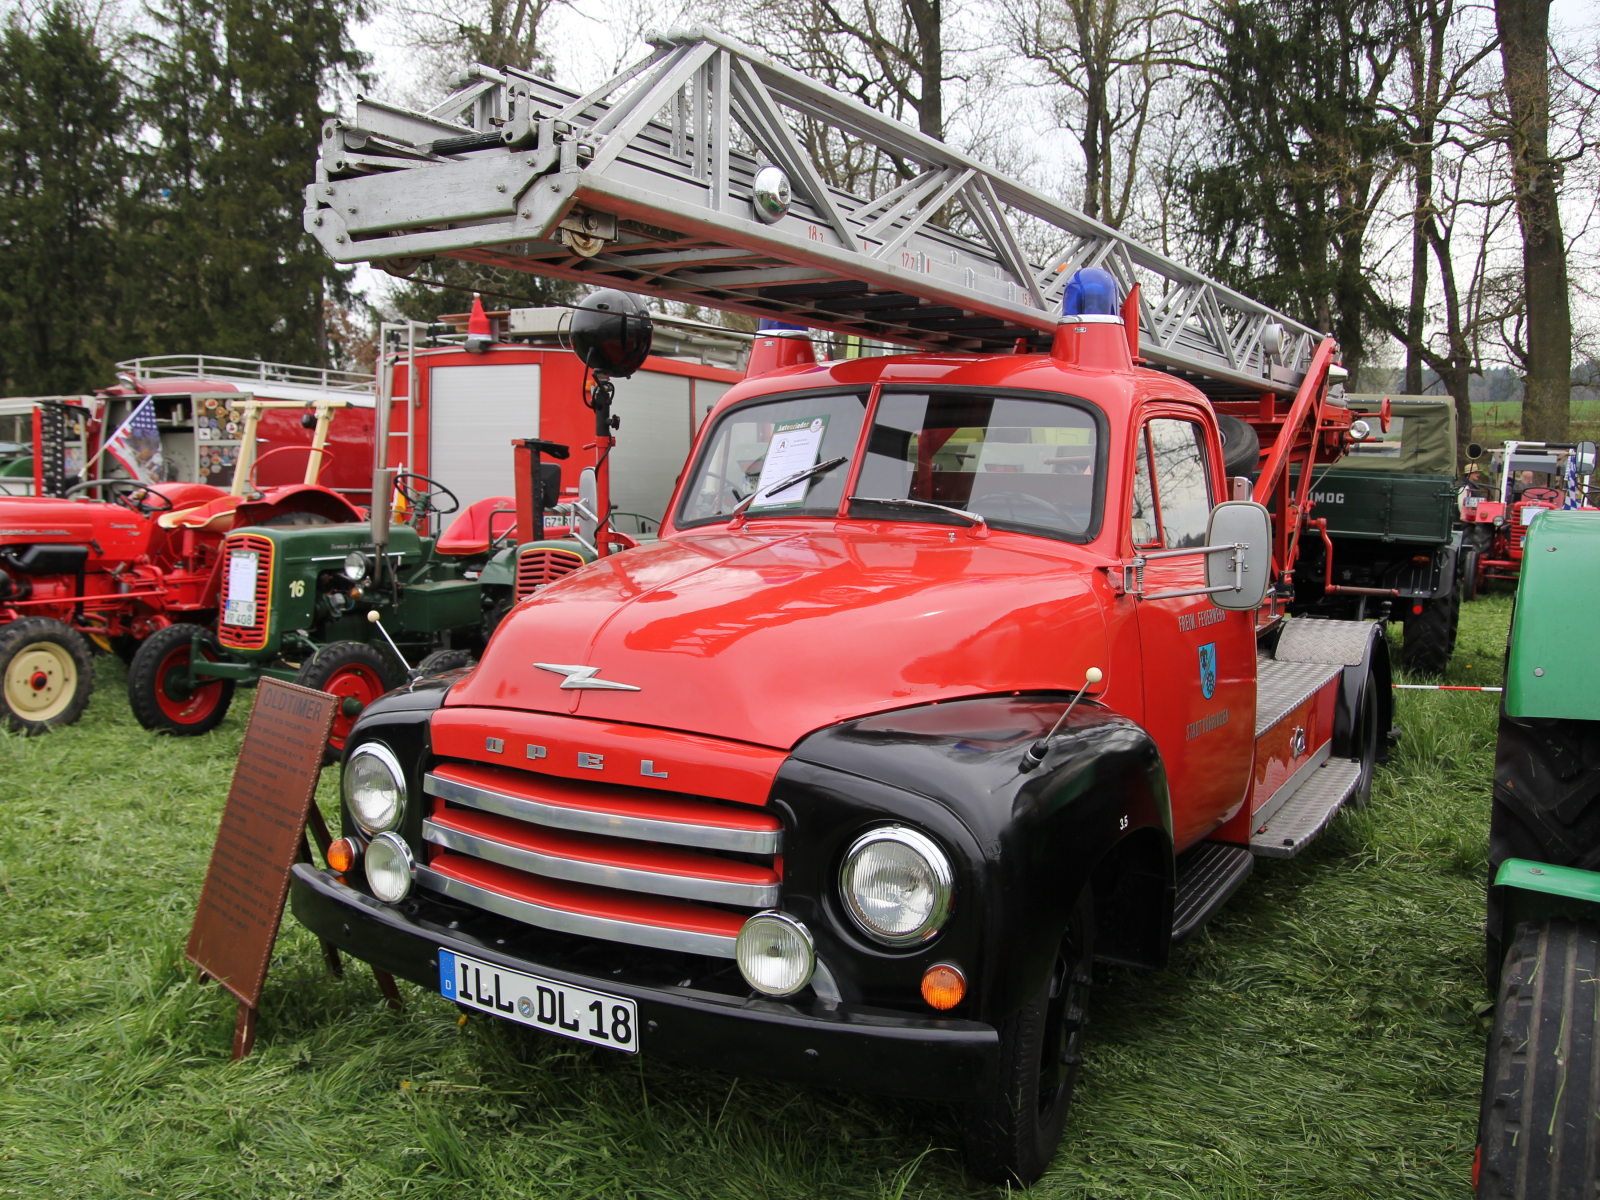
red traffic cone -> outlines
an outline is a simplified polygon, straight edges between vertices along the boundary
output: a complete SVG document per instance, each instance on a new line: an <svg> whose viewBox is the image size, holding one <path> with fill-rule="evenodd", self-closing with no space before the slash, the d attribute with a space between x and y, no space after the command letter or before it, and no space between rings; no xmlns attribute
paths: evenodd
<svg viewBox="0 0 1600 1200"><path fill-rule="evenodd" d="M475 295L473 305L468 324L465 348L469 353L484 353L494 342L489 321L482 304L480 296Z"/></svg>

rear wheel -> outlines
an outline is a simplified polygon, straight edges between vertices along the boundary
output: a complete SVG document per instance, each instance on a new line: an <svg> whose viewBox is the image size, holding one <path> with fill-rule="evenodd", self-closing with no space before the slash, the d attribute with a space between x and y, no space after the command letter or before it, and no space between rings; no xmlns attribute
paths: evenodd
<svg viewBox="0 0 1600 1200"><path fill-rule="evenodd" d="M0 713L11 730L29 735L39 734L52 727L74 723L81 717L93 690L94 678L90 645L84 636L64 623L50 618L31 617L14 621L0 631Z"/></svg>
<svg viewBox="0 0 1600 1200"><path fill-rule="evenodd" d="M1477 1197L1593 1197L1600 1182L1600 965L1600 931L1593 923L1555 919L1518 925L1502 967L1494 1024L1486 1056Z"/></svg>
<svg viewBox="0 0 1600 1200"><path fill-rule="evenodd" d="M1407 612L1403 619L1402 663L1410 670L1429 675L1442 675L1447 669L1454 649L1459 618L1460 590L1457 586L1444 596L1413 603L1413 607L1421 607L1421 612Z"/></svg>
<svg viewBox="0 0 1600 1200"><path fill-rule="evenodd" d="M1381 714L1381 699L1376 675L1369 671L1354 725L1355 744L1352 748L1356 753L1351 757L1359 762L1361 773L1355 789L1347 802L1353 808L1365 807L1370 801L1376 768L1382 745Z"/></svg>
<svg viewBox="0 0 1600 1200"><path fill-rule="evenodd" d="M360 713L376 699L406 682L405 672L371 645L353 641L331 643L322 649L300 669L295 680L297 684L334 695L339 702L330 734L325 763L336 761L343 751L347 737Z"/></svg>
<svg viewBox="0 0 1600 1200"><path fill-rule="evenodd" d="M226 717L234 691L234 680L213 678L191 679L189 671L196 636L200 641L202 659L216 663L222 655L213 633L199 626L180 622L156 631L139 646L128 669L128 691L130 704L136 718L145 729L181 736L197 736L213 729Z"/></svg>
<svg viewBox="0 0 1600 1200"><path fill-rule="evenodd" d="M475 659L468 650L459 648L435 650L420 661L417 668L420 675L426 677L471 666Z"/></svg>
<svg viewBox="0 0 1600 1200"><path fill-rule="evenodd" d="M1044 1172L1057 1149L1079 1071L1092 975L1094 924L1091 893L1086 887L1070 920L1050 974L1038 993L999 1028L1000 1058L998 1077L988 1098L967 1108L964 1133L967 1162L974 1174L992 1182L1031 1184Z"/></svg>

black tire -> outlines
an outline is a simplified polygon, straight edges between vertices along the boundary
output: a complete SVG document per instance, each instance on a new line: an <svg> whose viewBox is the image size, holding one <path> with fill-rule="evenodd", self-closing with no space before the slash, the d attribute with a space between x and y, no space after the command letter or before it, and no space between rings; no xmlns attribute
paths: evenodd
<svg viewBox="0 0 1600 1200"><path fill-rule="evenodd" d="M1373 672L1368 672L1352 730L1353 740L1351 759L1360 763L1361 773L1354 791L1345 803L1352 808L1364 808L1370 801L1377 765L1381 758L1386 734L1381 717L1383 706L1380 690L1382 686Z"/></svg>
<svg viewBox="0 0 1600 1200"><path fill-rule="evenodd" d="M10 623L0 630L0 715L9 729L32 737L51 728L76 722L83 714L94 688L94 669L90 642L80 633L59 620L31 616Z"/></svg>
<svg viewBox="0 0 1600 1200"><path fill-rule="evenodd" d="M989 1097L967 1107L963 1131L967 1166L976 1176L992 1182L1029 1185L1043 1174L1058 1146L1080 1067L1089 993L1092 983L1094 922L1091 892L1086 887L1068 924L1052 970L1035 997L999 1026L1000 1062L996 1082Z"/></svg>
<svg viewBox="0 0 1600 1200"><path fill-rule="evenodd" d="M417 668L420 675L426 677L437 675L446 672L472 666L476 660L469 650L457 648L451 648L434 651L422 659Z"/></svg>
<svg viewBox="0 0 1600 1200"><path fill-rule="evenodd" d="M1258 470L1261 452L1260 440L1254 428L1240 418L1224 414L1215 414L1223 444L1224 473L1229 479L1251 475Z"/></svg>
<svg viewBox="0 0 1600 1200"><path fill-rule="evenodd" d="M1512 936L1503 967L1486 1059L1476 1195L1481 1199L1594 1197L1600 1184L1600 985L1600 930L1593 923L1559 919L1521 924Z"/></svg>
<svg viewBox="0 0 1600 1200"><path fill-rule="evenodd" d="M1409 670L1431 676L1442 675L1447 669L1454 650L1459 621L1460 591L1455 587L1448 595L1420 602L1421 613L1406 611L1403 617L1403 642L1401 650L1401 662Z"/></svg>
<svg viewBox="0 0 1600 1200"><path fill-rule="evenodd" d="M199 636L202 656L212 662L224 658L213 632L195 624L179 623L158 630L140 645L129 666L127 683L130 705L136 718L145 729L177 736L199 736L212 730L227 716L235 688L233 679L211 679L197 686L185 681L195 639Z"/></svg>
<svg viewBox="0 0 1600 1200"><path fill-rule="evenodd" d="M342 640L324 647L300 668L295 680L297 684L334 695L339 701L324 757L324 766L337 761L342 755L349 732L364 709L380 696L405 684L407 680L406 670L395 663L391 656L368 644Z"/></svg>
<svg viewBox="0 0 1600 1200"><path fill-rule="evenodd" d="M1468 604L1478 597L1478 578L1480 555L1476 548L1464 549L1460 574L1460 585L1461 601Z"/></svg>

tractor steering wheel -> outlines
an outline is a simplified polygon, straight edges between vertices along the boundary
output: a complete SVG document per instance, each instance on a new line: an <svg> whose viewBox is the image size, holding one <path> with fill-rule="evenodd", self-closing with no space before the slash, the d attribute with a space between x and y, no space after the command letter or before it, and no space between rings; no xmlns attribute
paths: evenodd
<svg viewBox="0 0 1600 1200"><path fill-rule="evenodd" d="M459 499L450 489L430 478L416 473L402 472L395 476L393 486L412 508L416 518L424 517L431 512L444 516L457 512L460 507ZM448 508L441 507L435 497L445 497L451 504ZM401 481L411 481L425 485L417 489Z"/></svg>
<svg viewBox="0 0 1600 1200"><path fill-rule="evenodd" d="M1559 503L1562 497L1561 492L1554 488L1542 486L1527 487L1517 499L1521 500L1554 503Z"/></svg>
<svg viewBox="0 0 1600 1200"><path fill-rule="evenodd" d="M76 493L95 488L104 488L110 491L109 501L127 509L144 518L174 510L175 506L171 499L141 481L129 479L85 480L65 490L64 497L69 498Z"/></svg>

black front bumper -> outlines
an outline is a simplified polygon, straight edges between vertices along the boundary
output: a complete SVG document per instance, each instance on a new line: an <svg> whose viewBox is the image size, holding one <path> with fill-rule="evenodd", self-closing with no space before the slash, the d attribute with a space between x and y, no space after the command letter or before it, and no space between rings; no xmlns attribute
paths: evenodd
<svg viewBox="0 0 1600 1200"><path fill-rule="evenodd" d="M913 1018L898 1012L842 1005L830 1011L817 1002L806 1008L794 1003L719 994L693 988L651 986L611 974L599 975L512 954L456 929L399 911L341 883L332 872L300 863L293 868L290 903L295 916L316 935L349 955L436 993L440 990L437 954L442 949L575 986L633 999L638 1004L642 1053L739 1074L786 1078L818 1086L969 1102L986 1093L998 1064L998 1037L993 1027L974 1021Z"/></svg>

